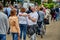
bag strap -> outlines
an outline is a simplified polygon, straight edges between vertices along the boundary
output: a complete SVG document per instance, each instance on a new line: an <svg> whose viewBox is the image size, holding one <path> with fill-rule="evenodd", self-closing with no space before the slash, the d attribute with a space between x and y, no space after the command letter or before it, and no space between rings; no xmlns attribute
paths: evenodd
<svg viewBox="0 0 60 40"><path fill-rule="evenodd" d="M38 21L40 19L40 15L38 10L37 15L38 13Z"/></svg>

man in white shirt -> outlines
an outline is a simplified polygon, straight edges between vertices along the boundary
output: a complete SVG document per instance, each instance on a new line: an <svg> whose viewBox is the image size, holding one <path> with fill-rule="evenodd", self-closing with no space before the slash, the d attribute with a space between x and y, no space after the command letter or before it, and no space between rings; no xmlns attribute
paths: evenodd
<svg viewBox="0 0 60 40"><path fill-rule="evenodd" d="M30 8L33 10L31 11L33 12L29 13L28 18L28 25L30 28L29 27L29 32L31 36L31 39L29 40L36 40L36 28L35 28L37 23L38 17L38 16L37 12L36 12L34 7Z"/></svg>

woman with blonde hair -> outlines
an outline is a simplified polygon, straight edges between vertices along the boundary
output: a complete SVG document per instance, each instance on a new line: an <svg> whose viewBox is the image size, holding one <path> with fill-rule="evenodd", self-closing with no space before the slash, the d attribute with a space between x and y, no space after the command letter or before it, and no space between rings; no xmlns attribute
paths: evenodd
<svg viewBox="0 0 60 40"><path fill-rule="evenodd" d="M11 34L12 33L13 40L18 40L18 36L20 33L19 25L18 21L18 17L16 15L16 10L13 8L11 11L11 13L9 18L10 30Z"/></svg>

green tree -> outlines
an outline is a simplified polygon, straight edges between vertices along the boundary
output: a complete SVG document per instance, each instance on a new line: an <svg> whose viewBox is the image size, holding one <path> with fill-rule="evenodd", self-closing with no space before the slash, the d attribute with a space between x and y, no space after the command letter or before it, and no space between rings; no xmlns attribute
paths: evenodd
<svg viewBox="0 0 60 40"><path fill-rule="evenodd" d="M41 0L35 0L35 2L38 2L36 3L41 4Z"/></svg>
<svg viewBox="0 0 60 40"><path fill-rule="evenodd" d="M48 0L48 3L52 3L54 1L52 0Z"/></svg>

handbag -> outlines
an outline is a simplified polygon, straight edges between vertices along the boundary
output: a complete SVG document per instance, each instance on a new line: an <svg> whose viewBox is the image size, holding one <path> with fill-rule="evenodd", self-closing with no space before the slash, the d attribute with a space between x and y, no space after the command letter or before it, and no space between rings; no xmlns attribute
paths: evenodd
<svg viewBox="0 0 60 40"><path fill-rule="evenodd" d="M49 24L49 19L44 19L44 24Z"/></svg>
<svg viewBox="0 0 60 40"><path fill-rule="evenodd" d="M38 25L36 24L34 25L30 25L29 28L30 26L29 30L29 34L32 35L37 32L37 29Z"/></svg>
<svg viewBox="0 0 60 40"><path fill-rule="evenodd" d="M30 25L28 30L29 34L29 35L33 35L35 32L33 25Z"/></svg>

